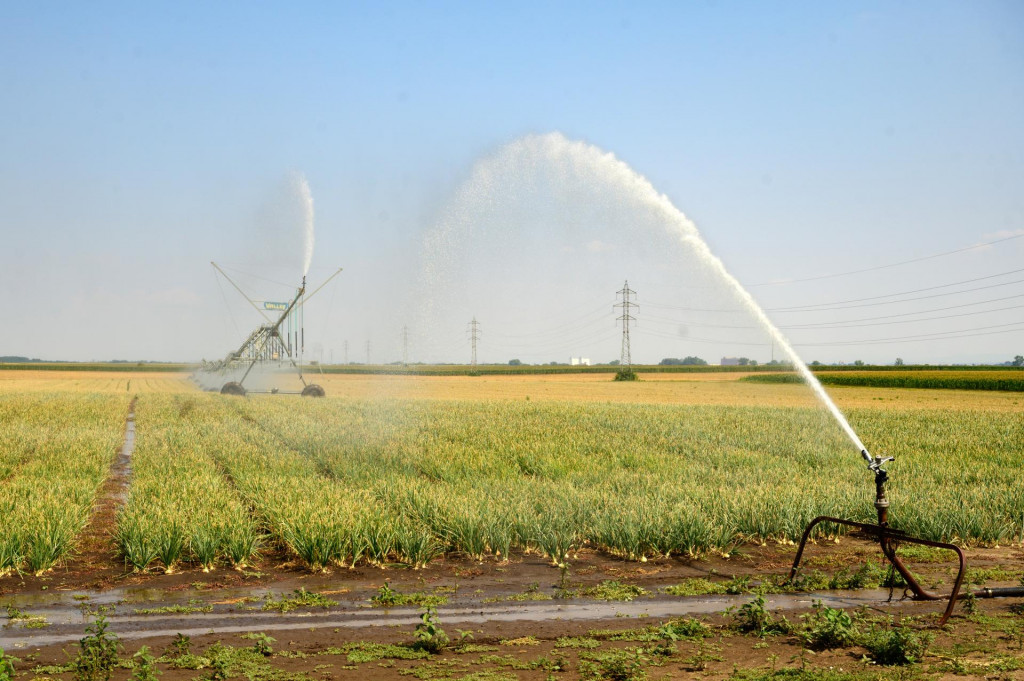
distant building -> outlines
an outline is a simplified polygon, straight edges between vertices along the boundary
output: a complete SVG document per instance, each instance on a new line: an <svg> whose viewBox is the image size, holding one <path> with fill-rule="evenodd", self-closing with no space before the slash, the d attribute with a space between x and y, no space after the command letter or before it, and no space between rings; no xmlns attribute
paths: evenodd
<svg viewBox="0 0 1024 681"><path fill-rule="evenodd" d="M720 366L741 366L740 358L731 357L723 357L720 362Z"/></svg>
<svg viewBox="0 0 1024 681"><path fill-rule="evenodd" d="M570 364L573 366L591 366L591 361L589 358L579 357L570 357Z"/></svg>

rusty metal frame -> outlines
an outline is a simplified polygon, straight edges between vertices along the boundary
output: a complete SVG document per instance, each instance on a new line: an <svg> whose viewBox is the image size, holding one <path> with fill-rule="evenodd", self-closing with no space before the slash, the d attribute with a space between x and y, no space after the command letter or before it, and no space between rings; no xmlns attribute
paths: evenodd
<svg viewBox="0 0 1024 681"><path fill-rule="evenodd" d="M804 532L792 567L787 580L791 583L795 579L807 540L815 526L822 522L826 522L853 527L863 532L879 543L884 555L906 582L915 600L948 600L944 613L937 624L942 627L951 615L963 581L965 570L965 557L962 550L956 545L917 538L883 524L864 523L827 516L819 516L810 522ZM896 553L897 543L910 543L950 550L955 553L959 561L959 569L951 593L947 595L934 594L924 589Z"/></svg>
<svg viewBox="0 0 1024 681"><path fill-rule="evenodd" d="M814 527L823 522L829 522L858 529L877 542L886 558L905 581L915 600L948 600L947 606L937 625L942 626L950 617L961 588L966 568L964 552L954 544L923 539L909 535L903 531L890 527L888 521L888 502L885 491L888 474L882 467L886 462L894 460L893 457L871 457L865 450L861 453L869 463L868 467L875 474L876 494L875 506L878 518L877 524L859 522L828 516L819 516L810 522L803 534L787 581L791 584L796 577L806 544ZM951 592L947 595L934 594L924 589L896 553L898 543L911 543L954 551L959 561L959 569Z"/></svg>

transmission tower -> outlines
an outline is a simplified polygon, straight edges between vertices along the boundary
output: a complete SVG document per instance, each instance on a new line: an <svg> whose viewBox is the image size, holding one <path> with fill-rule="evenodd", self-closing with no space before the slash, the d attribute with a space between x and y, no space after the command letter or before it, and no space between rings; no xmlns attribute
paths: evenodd
<svg viewBox="0 0 1024 681"><path fill-rule="evenodd" d="M402 362L404 366L408 364L408 355L409 335L408 326L403 326L402 334L403 348L403 358Z"/></svg>
<svg viewBox="0 0 1024 681"><path fill-rule="evenodd" d="M366 364L369 366L371 358L371 341L367 339L366 344Z"/></svg>
<svg viewBox="0 0 1024 681"><path fill-rule="evenodd" d="M469 324L469 332L471 343L472 352L471 359L471 365L476 368L477 362L477 341L479 340L480 332L479 323L474 317Z"/></svg>
<svg viewBox="0 0 1024 681"><path fill-rule="evenodd" d="M637 321L630 313L633 309L638 308L637 303L633 302L631 298L636 296L636 292L630 289L627 280L624 285L624 288L617 292L617 296L621 297L621 302L616 303L612 308L622 308L622 313L617 319L617 321L622 321L622 343L620 364L628 369L631 369L630 326L630 321Z"/></svg>
<svg viewBox="0 0 1024 681"><path fill-rule="evenodd" d="M349 344L348 340L345 340L343 346L343 361L346 366L349 362Z"/></svg>

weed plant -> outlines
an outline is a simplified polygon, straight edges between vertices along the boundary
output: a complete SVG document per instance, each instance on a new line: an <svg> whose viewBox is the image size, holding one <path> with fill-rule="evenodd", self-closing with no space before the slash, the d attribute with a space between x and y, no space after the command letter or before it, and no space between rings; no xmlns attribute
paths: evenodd
<svg viewBox="0 0 1024 681"><path fill-rule="evenodd" d="M0 681L13 681L15 674L15 670L14 663L11 657L5 654L4 650L0 647Z"/></svg>
<svg viewBox="0 0 1024 681"><path fill-rule="evenodd" d="M420 621L416 626L414 633L415 640L414 648L436 655L444 650L448 646L449 637L441 626L434 607L428 605L421 614Z"/></svg>
<svg viewBox="0 0 1024 681"><path fill-rule="evenodd" d="M109 681L112 672L119 661L120 643L117 635L107 631L108 622L103 612L98 612L85 630L86 635L79 641L79 652L72 665L75 681Z"/></svg>

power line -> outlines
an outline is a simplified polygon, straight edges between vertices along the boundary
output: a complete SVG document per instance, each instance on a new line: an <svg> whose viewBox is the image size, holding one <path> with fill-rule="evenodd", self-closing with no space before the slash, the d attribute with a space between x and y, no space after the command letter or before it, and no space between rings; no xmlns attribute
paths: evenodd
<svg viewBox="0 0 1024 681"><path fill-rule="evenodd" d="M764 308L766 312L788 312L805 311L810 312L825 311L858 307L867 307L871 305L846 305L850 303L857 303L867 301L872 301L918 293L996 278L1013 274L1024 272L1023 268L990 275L912 290L863 298L787 307L769 308ZM709 313L737 313L750 314L747 310L740 308L706 308L666 305L648 302L644 305L654 308L679 311ZM875 304L882 305L919 300L970 292L1020 283L1023 279L989 286L978 287L932 296L924 296L895 301L880 302Z"/></svg>
<svg viewBox="0 0 1024 681"><path fill-rule="evenodd" d="M809 305L784 308L772 308L767 311L783 311L859 302L875 300L918 293L991 279L1018 273L1024 272L1023 268L1000 273L944 284L884 295ZM1020 283L1024 280L1016 280L986 287L978 287L961 291L955 291L945 295L952 295L958 293L979 290L1013 284Z"/></svg>
<svg viewBox="0 0 1024 681"><path fill-rule="evenodd" d="M882 319L888 319L925 314L981 305L1024 297L1024 293L1014 295L974 302L928 309L915 312L911 312L901 313L849 320L843 320L832 322L824 322L808 324L784 326L780 327L790 329L800 328L821 327L832 325L865 321L872 321ZM1011 307L977 312L976 314L981 314L1015 308Z"/></svg>
<svg viewBox="0 0 1024 681"><path fill-rule="evenodd" d="M912 312L853 319L801 324L779 325L781 330L804 330L838 328L854 328L933 321L960 317L980 315L1023 308L1024 305L1015 305L958 314L880 322L875 320L888 320L906 317L914 317L929 313L959 309L1024 297L1024 293L999 298ZM751 330L764 328L754 325L704 324L651 315L644 317L656 324L681 324L688 327L702 328Z"/></svg>
<svg viewBox="0 0 1024 681"><path fill-rule="evenodd" d="M759 347L763 347L769 343L766 342L755 342L715 339L710 339L687 335L683 336L668 334L661 332L646 330L642 330L637 332L644 336L651 336L671 340L689 343L692 342L719 345Z"/></svg>
<svg viewBox="0 0 1024 681"><path fill-rule="evenodd" d="M1024 282L1024 279L944 293L889 301L848 305L844 303L851 303L859 301L875 300L905 294L894 294L832 303L825 303L817 305L802 306L783 308L772 308L765 310L772 312L815 312L896 304L961 294L1016 284ZM827 305L834 305L830 307L821 307Z"/></svg>
<svg viewBox="0 0 1024 681"><path fill-rule="evenodd" d="M864 345L944 340L1003 334L1024 331L1024 322L1015 322L1007 324L982 327L960 331L899 337L872 339L860 341L843 341L816 343L807 343L795 344L796 347L814 347L837 346ZM1005 328L999 331L974 332L983 330L1011 326L1016 328Z"/></svg>
<svg viewBox="0 0 1024 681"><path fill-rule="evenodd" d="M573 327L573 330L599 324L607 324L606 308L603 304L599 311L588 313L572 321L563 323L534 332L518 334L502 334L492 331L490 332L493 337L500 336L501 338L516 339L520 338L527 339L531 339L544 336L554 336L561 335L563 329ZM595 316L598 313L600 317Z"/></svg>
<svg viewBox="0 0 1024 681"><path fill-rule="evenodd" d="M580 343L585 342L591 346L597 346L616 337L619 333L615 331L608 331L607 333L597 336L590 334L576 338L567 338L560 341L541 345L533 344L527 347L511 344L496 344L489 341L488 347L497 351L525 354L554 353L559 353L565 350L572 350L579 347Z"/></svg>
<svg viewBox="0 0 1024 681"><path fill-rule="evenodd" d="M1024 237L1023 233L982 243L979 243L966 247L894 263L845 272L771 282L766 282L747 285L751 287L757 287L781 285L813 281L865 273L887 269L930 260L976 249Z"/></svg>
<svg viewBox="0 0 1024 681"><path fill-rule="evenodd" d="M971 337L963 334L975 334L975 332L988 331L992 329L1004 329L1008 327L1017 327L1024 326L1024 321L1018 321L987 326L924 334L917 334L904 336L875 338L871 339L814 343L794 343L794 346L812 346L851 345L896 342L917 339L940 339L944 337ZM664 338L731 345L764 345L768 343L743 343L730 339L716 339L698 338L689 336L683 337L671 335L659 332L646 332ZM1009 329L1005 332L1013 331L1018 329Z"/></svg>
<svg viewBox="0 0 1024 681"><path fill-rule="evenodd" d="M899 324L908 324L941 320L972 316L1017 309L1024 308L1024 304L993 309L932 317L927 317L918 319L902 320L861 324L843 324L837 323L787 326L782 328L790 330L819 330L872 327Z"/></svg>

